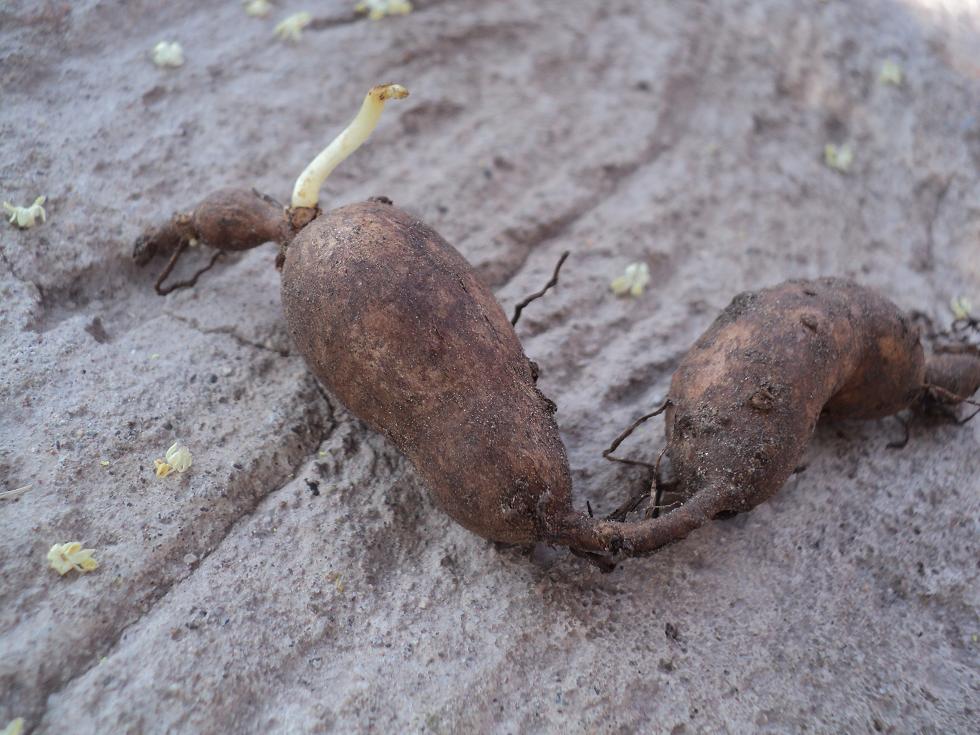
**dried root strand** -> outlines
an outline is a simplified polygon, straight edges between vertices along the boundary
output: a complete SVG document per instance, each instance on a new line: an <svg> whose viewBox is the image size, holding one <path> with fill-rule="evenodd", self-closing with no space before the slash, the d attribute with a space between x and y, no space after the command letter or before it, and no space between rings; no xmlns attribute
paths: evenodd
<svg viewBox="0 0 980 735"><path fill-rule="evenodd" d="M545 295L550 289L558 284L559 273L562 266L570 254L570 251L564 251L556 264L551 278L542 289L528 296L516 305L511 322L512 326L516 326L522 313L523 309L535 300Z"/></svg>
<svg viewBox="0 0 980 735"><path fill-rule="evenodd" d="M641 466L652 470L652 483L650 487L642 492L633 494L610 514L606 516L606 520L624 522L630 514L638 510L644 502L650 501L651 505L647 508L646 517L656 517L661 509L660 503L665 486L661 479L660 470L662 459L666 451L666 445L661 449L656 461L652 463L613 456L613 452L641 425L650 419L663 413L671 404L670 399L666 399L657 409L636 419L630 426L618 435L607 449L603 451L602 456L610 461L633 466Z"/></svg>
<svg viewBox="0 0 980 735"><path fill-rule="evenodd" d="M224 251L218 250L213 253L207 265L199 269L188 279L165 286L163 284L174 268L182 253L186 251L187 243L182 242L172 256L163 270L159 275L154 285L154 289L159 295L164 296L176 290L193 287L202 274L210 270L223 255Z"/></svg>
<svg viewBox="0 0 980 735"><path fill-rule="evenodd" d="M609 447L603 451L602 456L607 460L624 464L647 467L653 469L657 469L660 463L660 459L655 463L650 463L642 461L616 457L612 454L637 428L648 420L661 414L671 406L671 399L666 399L657 409L636 419L631 425L615 438Z"/></svg>

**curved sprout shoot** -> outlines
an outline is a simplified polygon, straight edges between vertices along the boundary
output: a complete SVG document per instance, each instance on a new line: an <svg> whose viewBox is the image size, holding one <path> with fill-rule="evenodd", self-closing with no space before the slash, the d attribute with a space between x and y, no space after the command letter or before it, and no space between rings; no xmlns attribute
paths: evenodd
<svg viewBox="0 0 980 735"><path fill-rule="evenodd" d="M320 189L328 176L337 166L366 141L377 124L386 102L390 99L401 99L408 96L408 90L397 84L385 84L376 86L369 91L356 117L307 167L296 181L291 200L292 208L313 208L317 206Z"/></svg>

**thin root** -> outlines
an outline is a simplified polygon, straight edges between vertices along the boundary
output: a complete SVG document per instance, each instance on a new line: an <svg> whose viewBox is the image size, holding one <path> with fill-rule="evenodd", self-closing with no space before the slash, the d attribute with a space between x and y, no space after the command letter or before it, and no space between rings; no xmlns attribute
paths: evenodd
<svg viewBox="0 0 980 735"><path fill-rule="evenodd" d="M645 519L657 518L661 515L661 511L670 510L680 507L684 504L680 501L674 501L670 503L664 504L661 501L662 491L667 488L659 489L654 504L648 507L644 515Z"/></svg>
<svg viewBox="0 0 980 735"><path fill-rule="evenodd" d="M650 499L656 486L655 482L650 489L629 497L626 501L613 511L606 516L606 520L617 521L625 521L629 514L635 512L645 500Z"/></svg>
<svg viewBox="0 0 980 735"><path fill-rule="evenodd" d="M651 508L656 508L659 504L666 485L660 481L660 463L666 451L666 444L659 454L657 460L653 466L653 478L649 489L645 490L630 497L614 511L606 516L606 520L625 521L629 514L635 512L645 500L652 500Z"/></svg>
<svg viewBox="0 0 980 735"><path fill-rule="evenodd" d="M621 444L628 437L642 424L651 418L659 415L673 404L669 398L668 398L654 411L639 418L635 421L615 439L607 449L603 451L602 457L610 461L631 465L647 467L656 470L659 466L659 457L656 464L640 461L617 457L611 455Z"/></svg>
<svg viewBox="0 0 980 735"><path fill-rule="evenodd" d="M190 279L178 282L165 287L163 285L164 280L169 276L183 252L187 249L188 245L187 241L182 241L166 266L159 276L154 285L155 290L159 295L164 296L176 290L193 287L201 275L211 269L224 254L224 251L219 250L214 252L207 265L197 271Z"/></svg>
<svg viewBox="0 0 980 735"><path fill-rule="evenodd" d="M165 293L170 293L162 291L162 284L172 271L183 253L188 248L188 241L182 238L178 243L168 262L159 275L154 285L156 292L161 295Z"/></svg>
<svg viewBox="0 0 980 735"><path fill-rule="evenodd" d="M255 196L281 210L285 209L283 205L270 195L258 190L254 186L250 189Z"/></svg>
<svg viewBox="0 0 980 735"><path fill-rule="evenodd" d="M975 411L965 418L963 419L955 419L955 422L959 425L964 425L980 414L980 406ZM970 401L969 403L976 406L980 404Z"/></svg>
<svg viewBox="0 0 980 735"><path fill-rule="evenodd" d="M551 288L558 284L559 273L562 266L565 261L570 254L570 251L564 251L560 257L556 265L552 276L542 289L527 297L515 306L514 314L511 321L512 326L516 326L523 310L528 305L535 300L541 297Z"/></svg>
<svg viewBox="0 0 980 735"><path fill-rule="evenodd" d="M654 518L659 510L660 500L665 487L660 478L660 466L667 447L662 448L655 463L617 457L612 454L641 424L665 411L671 404L670 399L666 399L658 408L634 421L627 429L622 432L602 454L606 460L634 466L643 466L653 471L653 479L650 488L633 495L607 516L607 520L620 521L625 521L629 514L635 512L645 500L652 500L652 506Z"/></svg>
<svg viewBox="0 0 980 735"><path fill-rule="evenodd" d="M980 402L972 400L968 397L964 397L950 391L938 385L926 383L923 387L929 392L947 404L954 404L965 403L976 407L980 407Z"/></svg>

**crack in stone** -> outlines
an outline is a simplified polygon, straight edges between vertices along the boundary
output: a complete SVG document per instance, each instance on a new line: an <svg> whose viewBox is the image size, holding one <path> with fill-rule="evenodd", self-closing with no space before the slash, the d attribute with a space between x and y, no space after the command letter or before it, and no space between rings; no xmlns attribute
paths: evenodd
<svg viewBox="0 0 980 735"><path fill-rule="evenodd" d="M353 12L341 16L323 17L314 17L307 26L307 30L314 31L326 30L335 27L356 23L367 18L366 14L361 14Z"/></svg>
<svg viewBox="0 0 980 735"><path fill-rule="evenodd" d="M504 288L524 269L533 250L542 244L560 238L579 221L615 196L642 170L655 164L663 154L670 149L685 132L684 125L698 99L702 79L686 72L675 75L666 81L664 92L664 106L655 124L652 136L636 157L627 162L603 168L604 180L584 203L577 203L562 213L536 228L532 235L523 239L513 239L516 245L522 246L522 253L518 263L506 273L504 279L495 288ZM683 70L692 66L700 68L706 65L704 45L695 36L684 49L675 65Z"/></svg>
<svg viewBox="0 0 980 735"><path fill-rule="evenodd" d="M927 214L925 223L926 237L925 251L922 264L923 268L927 270L933 270L935 265L935 225L940 216L941 210L954 178L950 176L943 181L935 182L939 184L935 189L935 199L931 211Z"/></svg>
<svg viewBox="0 0 980 735"><path fill-rule="evenodd" d="M24 285L34 286L36 289L41 290L36 284L20 275L15 268L13 264L8 257L6 247L0 247L0 260L6 267L15 280Z"/></svg>
<svg viewBox="0 0 980 735"><path fill-rule="evenodd" d="M600 187L584 205L577 204L558 216L537 227L531 235L525 238L515 238L511 235L511 241L521 248L521 256L517 263L504 274L504 279L494 288L501 289L507 286L523 270L535 249L544 243L555 240L563 236L579 221L603 205L620 192L624 184L628 181L640 170L654 164L669 147L666 143L655 143L647 146L642 157L617 167L615 177L610 178L610 183Z"/></svg>
<svg viewBox="0 0 980 735"><path fill-rule="evenodd" d="M919 271L933 271L936 266L936 223L942 210L943 204L953 182L953 176L949 176L944 179L936 177L931 177L916 186L915 195L918 200L925 230L925 243L920 252L915 258L914 267ZM932 199L931 206L927 203L929 198Z"/></svg>
<svg viewBox="0 0 980 735"><path fill-rule="evenodd" d="M326 411L312 411L307 419L307 425L313 427L319 418L322 427L313 443L306 448L301 457L291 465L285 479L273 483L270 490L253 495L251 500L242 507L240 514L229 519L219 538L203 547L199 561L186 577L174 577L168 584L155 591L159 593L136 619L125 625L112 635L106 648L92 665L86 667L62 683L57 689L44 693L43 698L45 705L38 719L38 731L42 731L49 701L65 692L75 681L84 677L92 670L98 667L101 660L113 655L126 633L149 617L174 590L198 573L207 559L218 550L241 523L249 519L264 501L294 481L300 469L313 458L313 450L321 445L337 428L333 403L327 402ZM165 564L172 560L164 559L160 564Z"/></svg>
<svg viewBox="0 0 980 735"><path fill-rule="evenodd" d="M282 357L287 357L291 354L288 348L279 349L250 340L237 333L233 327L227 326L209 328L203 327L193 318L180 315L170 311L164 311L164 314L204 335L211 335L216 334L228 336L235 340L239 345L270 352Z"/></svg>

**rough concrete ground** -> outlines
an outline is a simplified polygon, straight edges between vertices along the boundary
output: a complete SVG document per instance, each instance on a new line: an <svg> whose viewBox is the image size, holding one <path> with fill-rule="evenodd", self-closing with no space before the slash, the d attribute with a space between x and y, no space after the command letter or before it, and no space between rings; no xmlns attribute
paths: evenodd
<svg viewBox="0 0 980 735"><path fill-rule="evenodd" d="M518 332L542 371L541 388L557 402L580 503L607 513L646 478L643 471L604 464L599 453L625 425L660 402L677 359L736 292L793 277L846 274L942 321L952 295L980 296L980 10L973 0L621 2L423 1L405 18L354 21L347 2L282 2L267 20L246 18L239 3L14 0L0 4L0 197L23 205L46 193L49 222L29 231L0 229L0 491L31 485L19 499L0 501L0 724L20 715L35 733L352 732L968 732L978 718L980 424L916 426L904 451L885 448L902 430L892 421L821 428L804 471L770 503L606 576L559 551L496 548L456 526L437 510L403 458L318 389L284 332L271 246L228 259L191 292L154 296L151 273L130 265L129 246L144 224L224 185L252 185L284 199L306 160L350 118L365 90L378 81L399 80L414 94L388 112L373 140L327 182L327 206L385 193L432 225L476 264L507 307L545 282L561 250L572 249L559 288L526 310ZM95 548L101 567L91 575L58 577L43 559L51 543L71 539ZM654 283L639 300L615 299L607 283L636 259L649 263ZM177 436L195 453L191 471L160 481L151 464ZM295 46L273 40L274 22L304 8L318 19ZM181 41L188 61L176 71L155 68L147 53L160 39ZM827 142L852 144L856 160L847 176L826 168L821 155ZM652 459L663 441L660 423L630 441L630 454ZM898 60L906 78L900 88L878 83L885 60Z"/></svg>

